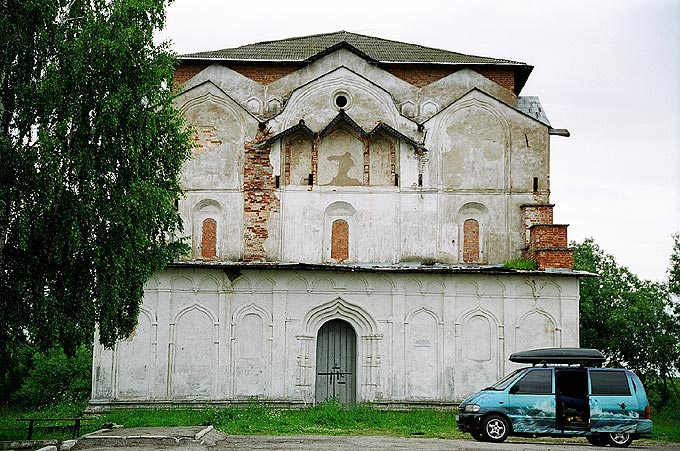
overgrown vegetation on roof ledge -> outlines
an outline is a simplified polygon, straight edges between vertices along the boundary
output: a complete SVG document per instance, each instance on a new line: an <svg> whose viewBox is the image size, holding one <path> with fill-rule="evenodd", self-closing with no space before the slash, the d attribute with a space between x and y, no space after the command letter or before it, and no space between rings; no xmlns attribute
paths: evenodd
<svg viewBox="0 0 680 451"><path fill-rule="evenodd" d="M515 258L517 259L509 260L503 264L504 268L523 270L537 270L538 266L537 262L533 260L524 258Z"/></svg>

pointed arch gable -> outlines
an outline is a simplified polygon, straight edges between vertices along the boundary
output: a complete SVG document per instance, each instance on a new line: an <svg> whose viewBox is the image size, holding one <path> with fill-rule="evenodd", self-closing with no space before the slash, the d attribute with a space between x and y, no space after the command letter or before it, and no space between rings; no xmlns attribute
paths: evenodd
<svg viewBox="0 0 680 451"><path fill-rule="evenodd" d="M378 330L377 321L365 310L359 306L348 302L339 297L331 301L311 309L304 315L303 324L305 336L315 336L323 323L331 319L342 319L348 322L357 332L359 336L378 335Z"/></svg>
<svg viewBox="0 0 680 451"><path fill-rule="evenodd" d="M533 309L523 314L517 321L515 328L515 339L516 343L515 347L516 351L525 350L535 348L544 348L560 346L560 342L558 323L554 317L547 312L539 309Z"/></svg>
<svg viewBox="0 0 680 451"><path fill-rule="evenodd" d="M221 283L215 276L211 275L206 275L208 276L203 277L198 284L198 291L204 291L213 292L221 290Z"/></svg>
<svg viewBox="0 0 680 451"><path fill-rule="evenodd" d="M244 122L249 122L253 124L259 123L258 119L253 116L248 110L211 80L205 80L185 90L175 98L178 109L184 113L191 108L206 102L213 101L227 108Z"/></svg>
<svg viewBox="0 0 680 451"><path fill-rule="evenodd" d="M246 276L242 274L239 278L235 280L232 284L234 291L245 292L251 292L253 289L251 280Z"/></svg>
<svg viewBox="0 0 680 451"><path fill-rule="evenodd" d="M456 322L457 323L461 324L473 316L479 315L487 317L493 322L495 326L500 326L500 321L496 317L493 312L485 308L480 305L478 305L465 311L460 314Z"/></svg>
<svg viewBox="0 0 680 451"><path fill-rule="evenodd" d="M256 282L255 287L254 287L256 291L264 293L271 293L275 289L276 283L272 278L265 276Z"/></svg>
<svg viewBox="0 0 680 451"><path fill-rule="evenodd" d="M216 85L229 86L233 90L238 89L240 96L244 99L253 97L253 93L258 97L262 97L265 91L264 86L252 79L230 68L216 62L204 68L184 83L182 92L192 89L205 83L212 83Z"/></svg>
<svg viewBox="0 0 680 451"><path fill-rule="evenodd" d="M558 323L555 317L548 312L539 308L535 308L523 313L518 319L516 323L519 327L531 316L535 315L539 315L546 318L550 323L556 327Z"/></svg>
<svg viewBox="0 0 680 451"><path fill-rule="evenodd" d="M188 277L183 275L179 275L171 279L170 286L172 291L192 291L194 287L193 280Z"/></svg>
<svg viewBox="0 0 680 451"><path fill-rule="evenodd" d="M369 100L376 105L375 110L380 112L378 119L396 128L407 119L398 110L389 92L365 77L344 66L339 66L299 86L291 93L290 97L283 110L276 119L282 125L281 129L286 129L298 122L306 105L314 98L339 89L356 93L366 98L365 102ZM329 108L324 108L315 118L308 118L315 122L310 124L312 129L319 130L326 124L331 121L336 114L336 110L331 106L329 97ZM376 118L373 115L371 121L366 123L364 129L370 129ZM415 122L408 120L412 125L413 131L417 128Z"/></svg>
<svg viewBox="0 0 680 451"><path fill-rule="evenodd" d="M170 324L175 325L180 321L181 317L192 311L197 310L202 313L206 315L210 320L213 325L218 325L219 321L212 311L198 302L194 302L178 311L173 317Z"/></svg>
<svg viewBox="0 0 680 451"><path fill-rule="evenodd" d="M408 324L412 321L414 317L420 314L426 314L432 317L436 323L436 324L441 325L443 324L443 321L435 311L427 306L422 305L415 308L410 311L405 315L404 319L404 323Z"/></svg>
<svg viewBox="0 0 680 451"><path fill-rule="evenodd" d="M477 296L479 293L479 288L476 282L469 280L464 280L460 281L457 281L455 285L455 290L457 294Z"/></svg>
<svg viewBox="0 0 680 451"><path fill-rule="evenodd" d="M493 110L498 111L499 116L502 116L499 110L502 109L507 109L511 114L515 114L532 119L535 122L545 127L546 125L541 122L537 119L517 109L505 102L493 96L481 89L474 87L466 92L462 95L451 102L422 123L426 124L431 121L433 122L440 120L440 116L450 114L451 110L456 110L467 101L471 99L477 99L478 102L482 102L490 106Z"/></svg>
<svg viewBox="0 0 680 451"><path fill-rule="evenodd" d="M232 316L232 324L240 324L241 320L247 315L254 314L261 317L267 324L271 324L273 320L272 314L265 308L253 302L241 307L234 312Z"/></svg>
<svg viewBox="0 0 680 451"><path fill-rule="evenodd" d="M317 279L313 281L312 286L312 290L315 292L326 292L335 291L335 282L329 277L324 276Z"/></svg>
<svg viewBox="0 0 680 451"><path fill-rule="evenodd" d="M420 91L423 98L429 98L436 97L441 100L443 104L448 106L474 89L482 92L508 105L512 105L516 100L516 96L510 91L476 71L469 68L463 68L430 84L422 87ZM445 97L437 94L442 92L445 92Z"/></svg>
<svg viewBox="0 0 680 451"><path fill-rule="evenodd" d="M406 294L421 294L423 291L423 284L418 280L413 278L409 278L411 279L406 280L403 286L403 288Z"/></svg>

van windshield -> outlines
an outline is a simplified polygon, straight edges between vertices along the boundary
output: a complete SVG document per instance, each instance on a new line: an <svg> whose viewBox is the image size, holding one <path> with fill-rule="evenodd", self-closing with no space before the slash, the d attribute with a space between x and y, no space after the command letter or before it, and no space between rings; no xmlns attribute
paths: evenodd
<svg viewBox="0 0 680 451"><path fill-rule="evenodd" d="M509 386L514 380L519 372L523 371L523 369L519 369L507 375L491 386L484 389L485 390L494 390L499 391L503 390Z"/></svg>

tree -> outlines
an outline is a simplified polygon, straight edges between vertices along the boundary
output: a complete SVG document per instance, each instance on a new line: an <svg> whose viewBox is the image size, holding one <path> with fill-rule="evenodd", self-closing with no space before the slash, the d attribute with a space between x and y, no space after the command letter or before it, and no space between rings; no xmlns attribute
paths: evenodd
<svg viewBox="0 0 680 451"><path fill-rule="evenodd" d="M673 234L674 245L670 260L670 267L668 271L669 276L668 280L669 290L675 295L680 297L680 233Z"/></svg>
<svg viewBox="0 0 680 451"><path fill-rule="evenodd" d="M673 301L665 284L640 279L626 268L619 266L613 256L607 254L591 239L587 239L581 244L574 243L574 269L589 271L598 276L581 278L580 289L580 326L581 346L600 349L614 365L624 365L635 370L646 380L659 379L666 383L680 367L680 317L673 307Z"/></svg>
<svg viewBox="0 0 680 451"><path fill-rule="evenodd" d="M182 226L174 203L181 194L179 176L182 165L189 155L191 132L172 102L172 75L176 60L166 44L155 45L153 31L161 28L166 20L163 0L0 0L0 32L3 41L0 53L0 277L0 361L4 363L0 376L6 375L15 344L26 342L45 350L59 344L71 355L79 344L92 342L96 324L101 342L109 347L134 331L146 280L187 248L180 240L171 239Z"/></svg>

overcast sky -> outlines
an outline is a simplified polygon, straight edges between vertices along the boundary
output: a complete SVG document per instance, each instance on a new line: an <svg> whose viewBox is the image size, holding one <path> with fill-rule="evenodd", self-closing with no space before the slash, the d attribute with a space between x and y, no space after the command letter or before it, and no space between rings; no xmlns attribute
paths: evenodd
<svg viewBox="0 0 680 451"><path fill-rule="evenodd" d="M172 42L172 49L179 53L234 47L250 43L343 30L463 53L522 61L535 67L521 95L538 95L553 127L569 129L571 138L552 137L551 158L551 202L555 203L555 223L569 224L569 239L579 241L591 236L605 250L643 279L665 280L672 246L671 234L680 230L680 0L514 0L462 0L377 1L365 0L319 1L285 0L233 1L215 0L177 0L168 8L167 27L159 36Z"/></svg>

